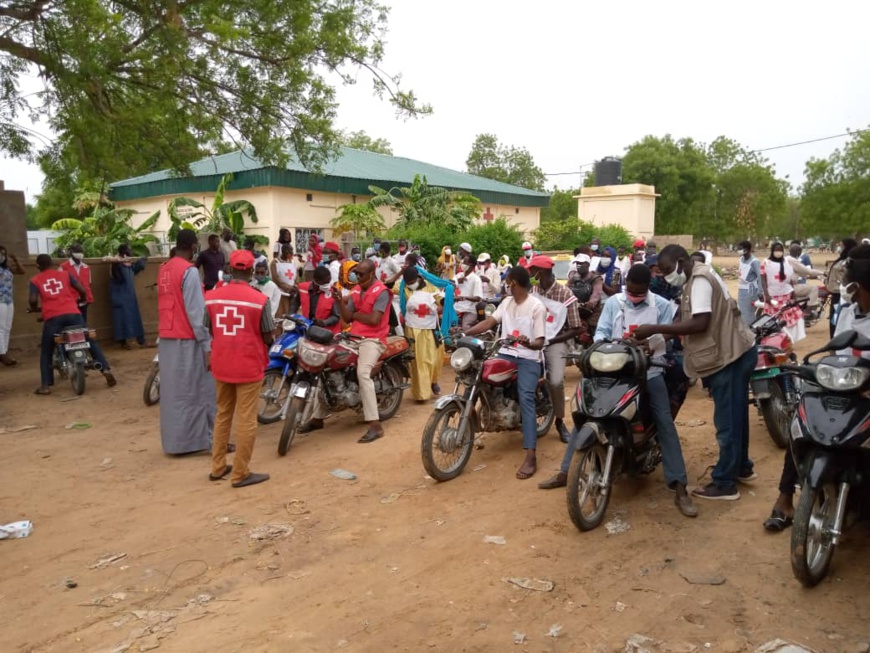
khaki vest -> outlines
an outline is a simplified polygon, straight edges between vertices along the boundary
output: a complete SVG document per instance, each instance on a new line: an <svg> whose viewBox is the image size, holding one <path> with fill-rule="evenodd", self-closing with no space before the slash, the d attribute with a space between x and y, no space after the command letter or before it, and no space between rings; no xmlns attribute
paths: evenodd
<svg viewBox="0 0 870 653"><path fill-rule="evenodd" d="M691 277L683 289L681 303L681 319L685 322L692 318L691 291L696 278L706 278L712 287L712 308L710 324L706 332L683 336L684 358L684 368L687 376L704 378L720 370L739 358L754 345L754 335L742 320L738 306L734 299L724 293L710 266L696 263Z"/></svg>

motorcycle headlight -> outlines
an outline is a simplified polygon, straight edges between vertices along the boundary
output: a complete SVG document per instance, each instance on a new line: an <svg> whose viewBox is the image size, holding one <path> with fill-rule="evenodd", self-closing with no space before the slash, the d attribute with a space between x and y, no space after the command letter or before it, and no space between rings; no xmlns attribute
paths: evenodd
<svg viewBox="0 0 870 653"><path fill-rule="evenodd" d="M590 366L596 371L604 373L610 373L620 371L630 360L630 355L626 353L606 353L598 351L591 354L589 360Z"/></svg>
<svg viewBox="0 0 870 653"><path fill-rule="evenodd" d="M870 370L863 368L854 367L844 368L839 368L823 364L819 364L816 370L816 377L820 385L830 390L837 391L850 391L858 389L864 385L870 375Z"/></svg>
<svg viewBox="0 0 870 653"><path fill-rule="evenodd" d="M496 309L496 307L489 303L487 303L484 308L484 313L486 317L490 317L495 313Z"/></svg>
<svg viewBox="0 0 870 653"><path fill-rule="evenodd" d="M328 356L327 352L321 351L310 346L306 345L303 340L298 347L298 354L302 362L312 367L320 367L324 365Z"/></svg>
<svg viewBox="0 0 870 653"><path fill-rule="evenodd" d="M460 347L452 353L450 361L451 367L458 372L461 372L467 369L471 364L473 360L473 352L468 348L464 347Z"/></svg>

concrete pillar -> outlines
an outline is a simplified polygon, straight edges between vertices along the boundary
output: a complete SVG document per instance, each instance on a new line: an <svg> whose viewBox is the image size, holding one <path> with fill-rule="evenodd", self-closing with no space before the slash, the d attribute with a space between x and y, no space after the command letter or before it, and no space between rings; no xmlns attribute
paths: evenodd
<svg viewBox="0 0 870 653"><path fill-rule="evenodd" d="M0 245L5 246L8 252L15 255L22 261L26 260L28 256L26 220L25 195L22 191L5 190L4 183L0 179Z"/></svg>

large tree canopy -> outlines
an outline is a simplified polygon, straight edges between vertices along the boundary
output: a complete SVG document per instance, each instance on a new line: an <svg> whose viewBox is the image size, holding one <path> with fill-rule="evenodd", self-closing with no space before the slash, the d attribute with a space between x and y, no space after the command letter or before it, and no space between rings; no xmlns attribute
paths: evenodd
<svg viewBox="0 0 870 653"><path fill-rule="evenodd" d="M481 134L476 137L466 162L467 171L472 174L534 190L543 191L546 177L540 167L536 165L532 156L526 148L509 147L501 145L496 136L492 134Z"/></svg>
<svg viewBox="0 0 870 653"><path fill-rule="evenodd" d="M292 148L304 163L317 167L333 152L339 138L333 127L336 83L353 83L360 68L373 80L375 93L387 97L399 113L412 115L432 111L428 105L419 105L413 92L400 90L399 79L380 70L387 10L374 0L105 0L17 0L0 4L0 152L18 156L46 154L56 159L75 158L75 167L91 178L116 178L167 166L182 170L191 161L229 141L249 146L260 160L281 165ZM46 120L59 139L48 149L19 121L29 117ZM20 75L37 70L45 88L27 97L21 92Z"/></svg>

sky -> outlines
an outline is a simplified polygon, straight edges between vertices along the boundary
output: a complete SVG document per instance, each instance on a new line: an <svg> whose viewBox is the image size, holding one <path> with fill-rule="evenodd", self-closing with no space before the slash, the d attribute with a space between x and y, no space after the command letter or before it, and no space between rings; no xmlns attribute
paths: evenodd
<svg viewBox="0 0 870 653"><path fill-rule="evenodd" d="M526 147L545 173L574 173L549 177L549 186L576 187L581 181L580 166L607 156L621 156L627 146L646 135L688 137L706 143L723 134L754 150L835 135L870 126L870 42L865 33L870 17L870 3L833 0L824 3L769 0L749 2L608 2L449 0L426 4L417 0L385 0L390 9L384 71L402 74L402 84L434 107L434 115L422 119L399 120L388 103L373 96L370 78L360 71L357 85L339 88L338 127L388 139L395 154L463 171L475 135L494 133L503 144ZM766 152L779 174L799 186L807 158L825 157L846 142L844 138ZM0 177L9 189L24 190L30 202L43 181L36 166L0 159Z"/></svg>

